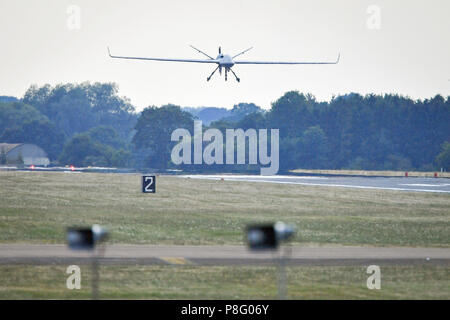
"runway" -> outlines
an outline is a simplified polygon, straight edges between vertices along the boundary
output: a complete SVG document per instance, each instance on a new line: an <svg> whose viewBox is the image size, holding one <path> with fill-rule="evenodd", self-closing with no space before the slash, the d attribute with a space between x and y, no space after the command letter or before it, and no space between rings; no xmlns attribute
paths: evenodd
<svg viewBox="0 0 450 320"><path fill-rule="evenodd" d="M340 187L350 188L388 190L401 191L428 192L443 193L450 193L450 179L444 178L430 178L408 177L368 177L322 176L298 176L278 175L270 176L248 175L182 175L181 178L204 179L235 181L259 182L313 186Z"/></svg>
<svg viewBox="0 0 450 320"><path fill-rule="evenodd" d="M433 265L450 266L450 248L371 247L354 247L350 246L328 247L312 247L294 246L285 248L276 252L250 252L245 246L176 246L154 245L127 245L117 244L106 247L100 263L108 265L180 265L215 266L238 265L274 265L283 254L290 259L286 260L288 265L302 266L365 266L373 264L380 265ZM0 265L23 264L41 265L58 264L68 265L73 264L86 264L92 262L93 253L88 251L71 251L64 245L0 244Z"/></svg>

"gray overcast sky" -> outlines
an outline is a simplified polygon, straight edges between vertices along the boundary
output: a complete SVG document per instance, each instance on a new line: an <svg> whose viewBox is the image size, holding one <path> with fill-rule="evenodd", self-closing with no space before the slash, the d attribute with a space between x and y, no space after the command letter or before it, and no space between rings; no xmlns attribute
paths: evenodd
<svg viewBox="0 0 450 320"><path fill-rule="evenodd" d="M287 90L297 90L315 95L319 100L329 100L332 96L349 92L370 93L397 93L416 98L427 98L437 94L450 95L450 0L417 1L345 0L297 1L289 0L267 1L246 0L158 1L116 1L108 0L82 1L70 0L10 1L0 0L0 95L12 95L21 97L31 84L39 85L89 81L118 82L121 95L127 96L139 110L149 105L172 103L184 106L213 106L230 108L238 102L253 102L266 109ZM326 66L271 66L241 65L232 68L242 80L238 84L231 76L226 83L217 73L209 83L205 79L213 71L214 65L118 60L107 57L107 45L116 55L186 58L204 58L188 46L189 43L216 57L219 44L225 53L235 54L249 47L255 47L241 59L270 60L333 60L341 51L341 64ZM366 12L372 4L380 9L380 29L369 29L367 24L374 11ZM71 4L80 8L80 29L71 29L74 15L67 10Z"/></svg>

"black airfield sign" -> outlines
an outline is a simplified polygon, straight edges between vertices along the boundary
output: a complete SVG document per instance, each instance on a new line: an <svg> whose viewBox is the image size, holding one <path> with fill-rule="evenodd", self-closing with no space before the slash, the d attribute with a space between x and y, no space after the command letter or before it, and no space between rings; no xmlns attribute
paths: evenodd
<svg viewBox="0 0 450 320"><path fill-rule="evenodd" d="M156 176L152 175L154 176L142 176L142 192L145 193L155 193L156 191Z"/></svg>

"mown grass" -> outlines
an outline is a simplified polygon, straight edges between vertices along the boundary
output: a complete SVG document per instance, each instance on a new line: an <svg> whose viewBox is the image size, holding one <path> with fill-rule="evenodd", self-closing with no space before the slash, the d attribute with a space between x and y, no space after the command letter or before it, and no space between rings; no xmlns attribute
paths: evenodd
<svg viewBox="0 0 450 320"><path fill-rule="evenodd" d="M12 172L0 171L0 243L22 242L27 243L64 243L66 226L85 225L96 223L106 226L111 234L110 242L119 243L166 244L241 244L243 239L243 228L247 223L254 222L282 220L297 225L299 232L294 242L303 244L397 246L450 247L450 196L446 194L406 192L383 190L369 190L262 183L189 179L170 176L157 176L157 194L141 194L140 175L128 174L73 173L47 172Z"/></svg>
<svg viewBox="0 0 450 320"><path fill-rule="evenodd" d="M100 270L100 298L107 299L277 299L277 273L275 267L226 267L172 266L102 266ZM287 299L448 299L450 295L450 271L447 267L431 266L410 267L404 266L381 266L381 290L369 290L366 284L367 278L366 267L289 267L287 275ZM67 277L66 270L67 266L2 266L0 268L2 279L0 283L0 299L91 299L91 270L89 265L81 265L81 290L69 290L66 286Z"/></svg>

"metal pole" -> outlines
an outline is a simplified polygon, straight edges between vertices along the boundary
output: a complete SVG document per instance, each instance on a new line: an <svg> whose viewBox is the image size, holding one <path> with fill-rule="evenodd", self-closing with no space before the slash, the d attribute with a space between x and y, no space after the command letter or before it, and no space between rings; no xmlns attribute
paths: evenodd
<svg viewBox="0 0 450 320"><path fill-rule="evenodd" d="M291 253L291 248L288 246L283 248L286 250L282 250L281 254L278 259L278 299L281 300L285 300L287 295L287 280L286 265Z"/></svg>
<svg viewBox="0 0 450 320"><path fill-rule="evenodd" d="M99 283L99 266L98 255L96 254L95 253L92 262L92 300L98 300L99 298L98 281Z"/></svg>
<svg viewBox="0 0 450 320"><path fill-rule="evenodd" d="M100 245L97 251L95 251L93 256L92 263L92 300L99 300L99 282L100 278L99 267L100 258L104 253L105 247L104 245Z"/></svg>
<svg viewBox="0 0 450 320"><path fill-rule="evenodd" d="M286 267L285 262L283 257L281 255L278 260L278 299L281 300L285 300L286 298Z"/></svg>

